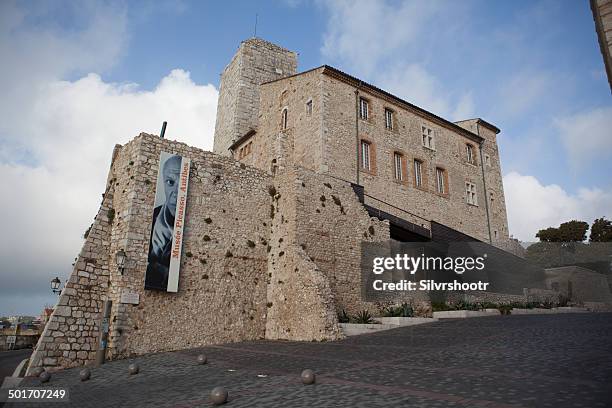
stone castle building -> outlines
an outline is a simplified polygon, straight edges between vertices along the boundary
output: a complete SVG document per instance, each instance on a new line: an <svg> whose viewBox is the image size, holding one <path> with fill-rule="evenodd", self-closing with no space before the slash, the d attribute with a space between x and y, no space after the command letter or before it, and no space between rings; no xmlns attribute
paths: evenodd
<svg viewBox="0 0 612 408"><path fill-rule="evenodd" d="M102 203L65 287L31 359L29 371L41 366L53 369L94 363L101 346L102 330L108 328L108 339L103 354L111 360L140 354L252 339L324 340L341 338L337 315L341 309L353 313L366 309L377 315L379 305L361 299L360 255L362 242L417 241L481 240L503 248L509 241L497 139L498 128L479 118L453 123L327 65L297 74L297 54L257 38L244 41L222 75L213 153L143 133L124 145L115 145ZM143 289L159 160L162 151L191 159L178 293ZM125 253L125 265L118 266L117 253ZM427 305L421 299L417 308L427 314ZM111 306L107 320L102 316L105 305Z"/></svg>

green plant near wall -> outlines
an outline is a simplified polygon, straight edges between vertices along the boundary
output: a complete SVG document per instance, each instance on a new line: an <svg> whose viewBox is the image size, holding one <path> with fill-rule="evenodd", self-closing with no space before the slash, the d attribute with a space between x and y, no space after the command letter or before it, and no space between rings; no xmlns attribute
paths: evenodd
<svg viewBox="0 0 612 408"><path fill-rule="evenodd" d="M509 315L511 314L512 306L509 304L500 304L502 305L498 305L497 308L503 316L504 315Z"/></svg>
<svg viewBox="0 0 612 408"><path fill-rule="evenodd" d="M384 308L382 313L384 317L414 317L414 309L408 303L404 303L399 306L395 307L388 307Z"/></svg>
<svg viewBox="0 0 612 408"><path fill-rule="evenodd" d="M445 302L431 301L432 312L456 310L454 308Z"/></svg>
<svg viewBox="0 0 612 408"><path fill-rule="evenodd" d="M344 309L339 313L338 314L338 319L339 323L349 323L350 321L350 317Z"/></svg>
<svg viewBox="0 0 612 408"><path fill-rule="evenodd" d="M115 217L115 210L112 208L110 208L107 212L107 216L109 224L112 224Z"/></svg>
<svg viewBox="0 0 612 408"><path fill-rule="evenodd" d="M461 300L454 304L454 309L457 310L465 310L476 311L481 309L481 307L478 303L474 303L463 300Z"/></svg>
<svg viewBox="0 0 612 408"><path fill-rule="evenodd" d="M353 319L353 322L359 324L370 324L374 323L373 317L371 315L367 310L363 310L357 314Z"/></svg>
<svg viewBox="0 0 612 408"><path fill-rule="evenodd" d="M485 309L494 309L498 308L499 305L495 303L489 301L485 301L480 303L480 308L484 310Z"/></svg>

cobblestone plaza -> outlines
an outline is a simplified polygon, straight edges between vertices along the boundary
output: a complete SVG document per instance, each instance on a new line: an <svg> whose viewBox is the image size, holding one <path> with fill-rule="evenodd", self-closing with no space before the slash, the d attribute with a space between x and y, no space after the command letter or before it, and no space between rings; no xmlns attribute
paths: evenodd
<svg viewBox="0 0 612 408"><path fill-rule="evenodd" d="M55 373L46 387L68 387L73 407L189 407L212 406L207 397L214 387L223 385L229 392L228 407L370 407L396 406L429 407L609 407L612 403L612 313L585 314L506 316L451 320L412 327L407 327L330 342L254 341L143 356L130 360L113 361L93 370L91 381L79 382L79 369L70 369ZM315 385L302 385L299 374L306 368L313 369L318 377ZM132 361L140 364L140 374L129 376L127 367ZM208 356L208 365L197 365L196 356L202 352ZM21 387L38 386L38 379L28 378Z"/></svg>

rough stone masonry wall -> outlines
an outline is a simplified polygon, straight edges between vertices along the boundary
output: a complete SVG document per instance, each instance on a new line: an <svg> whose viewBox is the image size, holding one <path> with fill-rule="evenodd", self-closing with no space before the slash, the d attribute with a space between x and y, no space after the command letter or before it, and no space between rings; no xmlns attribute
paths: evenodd
<svg viewBox="0 0 612 408"><path fill-rule="evenodd" d="M120 248L126 251L130 264L122 275L114 271L111 275L111 298L113 302L108 356L112 358L121 358L144 353L182 349L209 344L263 338L265 333L267 270L267 244L270 228L267 216L272 201L266 187L273 182L267 174L228 158L151 135L142 134L122 148L116 159L115 200L116 221L113 226L110 254L115 254ZM160 151L178 154L191 159L191 163L178 294L144 289L144 283ZM122 304L120 300L122 291L137 293L141 299L138 305Z"/></svg>
<svg viewBox="0 0 612 408"><path fill-rule="evenodd" d="M48 370L71 367L92 363L95 359L100 333L101 311L108 292L111 257L109 251L111 226L114 216L113 206L114 188L112 180L116 170L115 159L120 147L116 146L114 152L106 188L101 205L87 236L81 251L76 260L71 275L59 297L58 302L46 325L30 359L27 375L31 375L33 368L42 367Z"/></svg>
<svg viewBox="0 0 612 408"><path fill-rule="evenodd" d="M259 111L259 84L295 74L297 70L297 55L293 52L258 38L252 38L242 42L235 56L222 74L215 132L214 145L214 152L221 155L230 156L228 148L236 140L245 134L249 129L257 127Z"/></svg>
<svg viewBox="0 0 612 408"><path fill-rule="evenodd" d="M298 244L315 263L328 279L334 298L337 313L343 310L352 315L366 309L374 315L380 315L381 302L365 301L362 296L361 267L362 242L387 242L389 238L389 225L387 221L381 221L376 218L371 218L358 199L350 184L324 174L318 174L307 169L296 167L296 174L298 182L296 182ZM421 293L409 293L401 300L410 303L416 307L428 299Z"/></svg>
<svg viewBox="0 0 612 408"><path fill-rule="evenodd" d="M298 245L302 232L297 223L297 207L298 191L303 183L297 176L296 169L291 167L279 173L275 180L275 186L271 193L274 197L274 203L270 209L270 218L273 228L270 236L268 265L270 280L267 293L268 311L266 326L266 338L271 339L302 340L333 340L342 337L338 324L334 299L328 278L305 252L305 245Z"/></svg>
<svg viewBox="0 0 612 408"><path fill-rule="evenodd" d="M257 133L246 141L234 151L234 158L239 159L243 162L261 169L270 172L272 167L272 160L279 167L295 162L304 167L319 171L322 164L322 157L321 125L322 117L321 92L321 68L288 78L264 84L260 88L260 104L259 121ZM239 148L251 142L251 153L241 158L239 154ZM282 129L282 110L288 108L286 129ZM310 100L312 104L312 112L308 112L306 104Z"/></svg>

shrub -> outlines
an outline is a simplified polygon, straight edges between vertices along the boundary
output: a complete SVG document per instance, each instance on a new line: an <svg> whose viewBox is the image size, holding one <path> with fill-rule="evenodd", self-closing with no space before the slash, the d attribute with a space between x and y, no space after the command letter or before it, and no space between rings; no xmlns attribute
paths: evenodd
<svg viewBox="0 0 612 408"><path fill-rule="evenodd" d="M504 315L509 315L511 314L512 306L508 304L502 304L497 307L501 314Z"/></svg>
<svg viewBox="0 0 612 408"><path fill-rule="evenodd" d="M540 303L540 307L547 309L552 309L550 308L554 307L554 303L552 300L548 299L545 300Z"/></svg>
<svg viewBox="0 0 612 408"><path fill-rule="evenodd" d="M461 300L454 304L454 309L457 310L468 310L475 311L480 310L480 305L476 303L472 303L464 300Z"/></svg>
<svg viewBox="0 0 612 408"><path fill-rule="evenodd" d="M363 324L370 324L374 323L374 321L370 313L366 310L363 310L357 314L354 318L354 323Z"/></svg>
<svg viewBox="0 0 612 408"><path fill-rule="evenodd" d="M431 302L432 312L442 311L446 311L455 310L451 306L444 302L435 302L433 301Z"/></svg>
<svg viewBox="0 0 612 408"><path fill-rule="evenodd" d="M567 307L569 303L570 299L566 296L562 294L560 295L559 296L558 302L558 307Z"/></svg>
<svg viewBox="0 0 612 408"><path fill-rule="evenodd" d="M346 312L344 309L339 313L338 314L338 319L339 323L349 323L350 321L350 317Z"/></svg>
<svg viewBox="0 0 612 408"><path fill-rule="evenodd" d="M414 317L414 311L411 305L407 304L406 302L401 305L396 307L388 307L383 309L383 317Z"/></svg>

